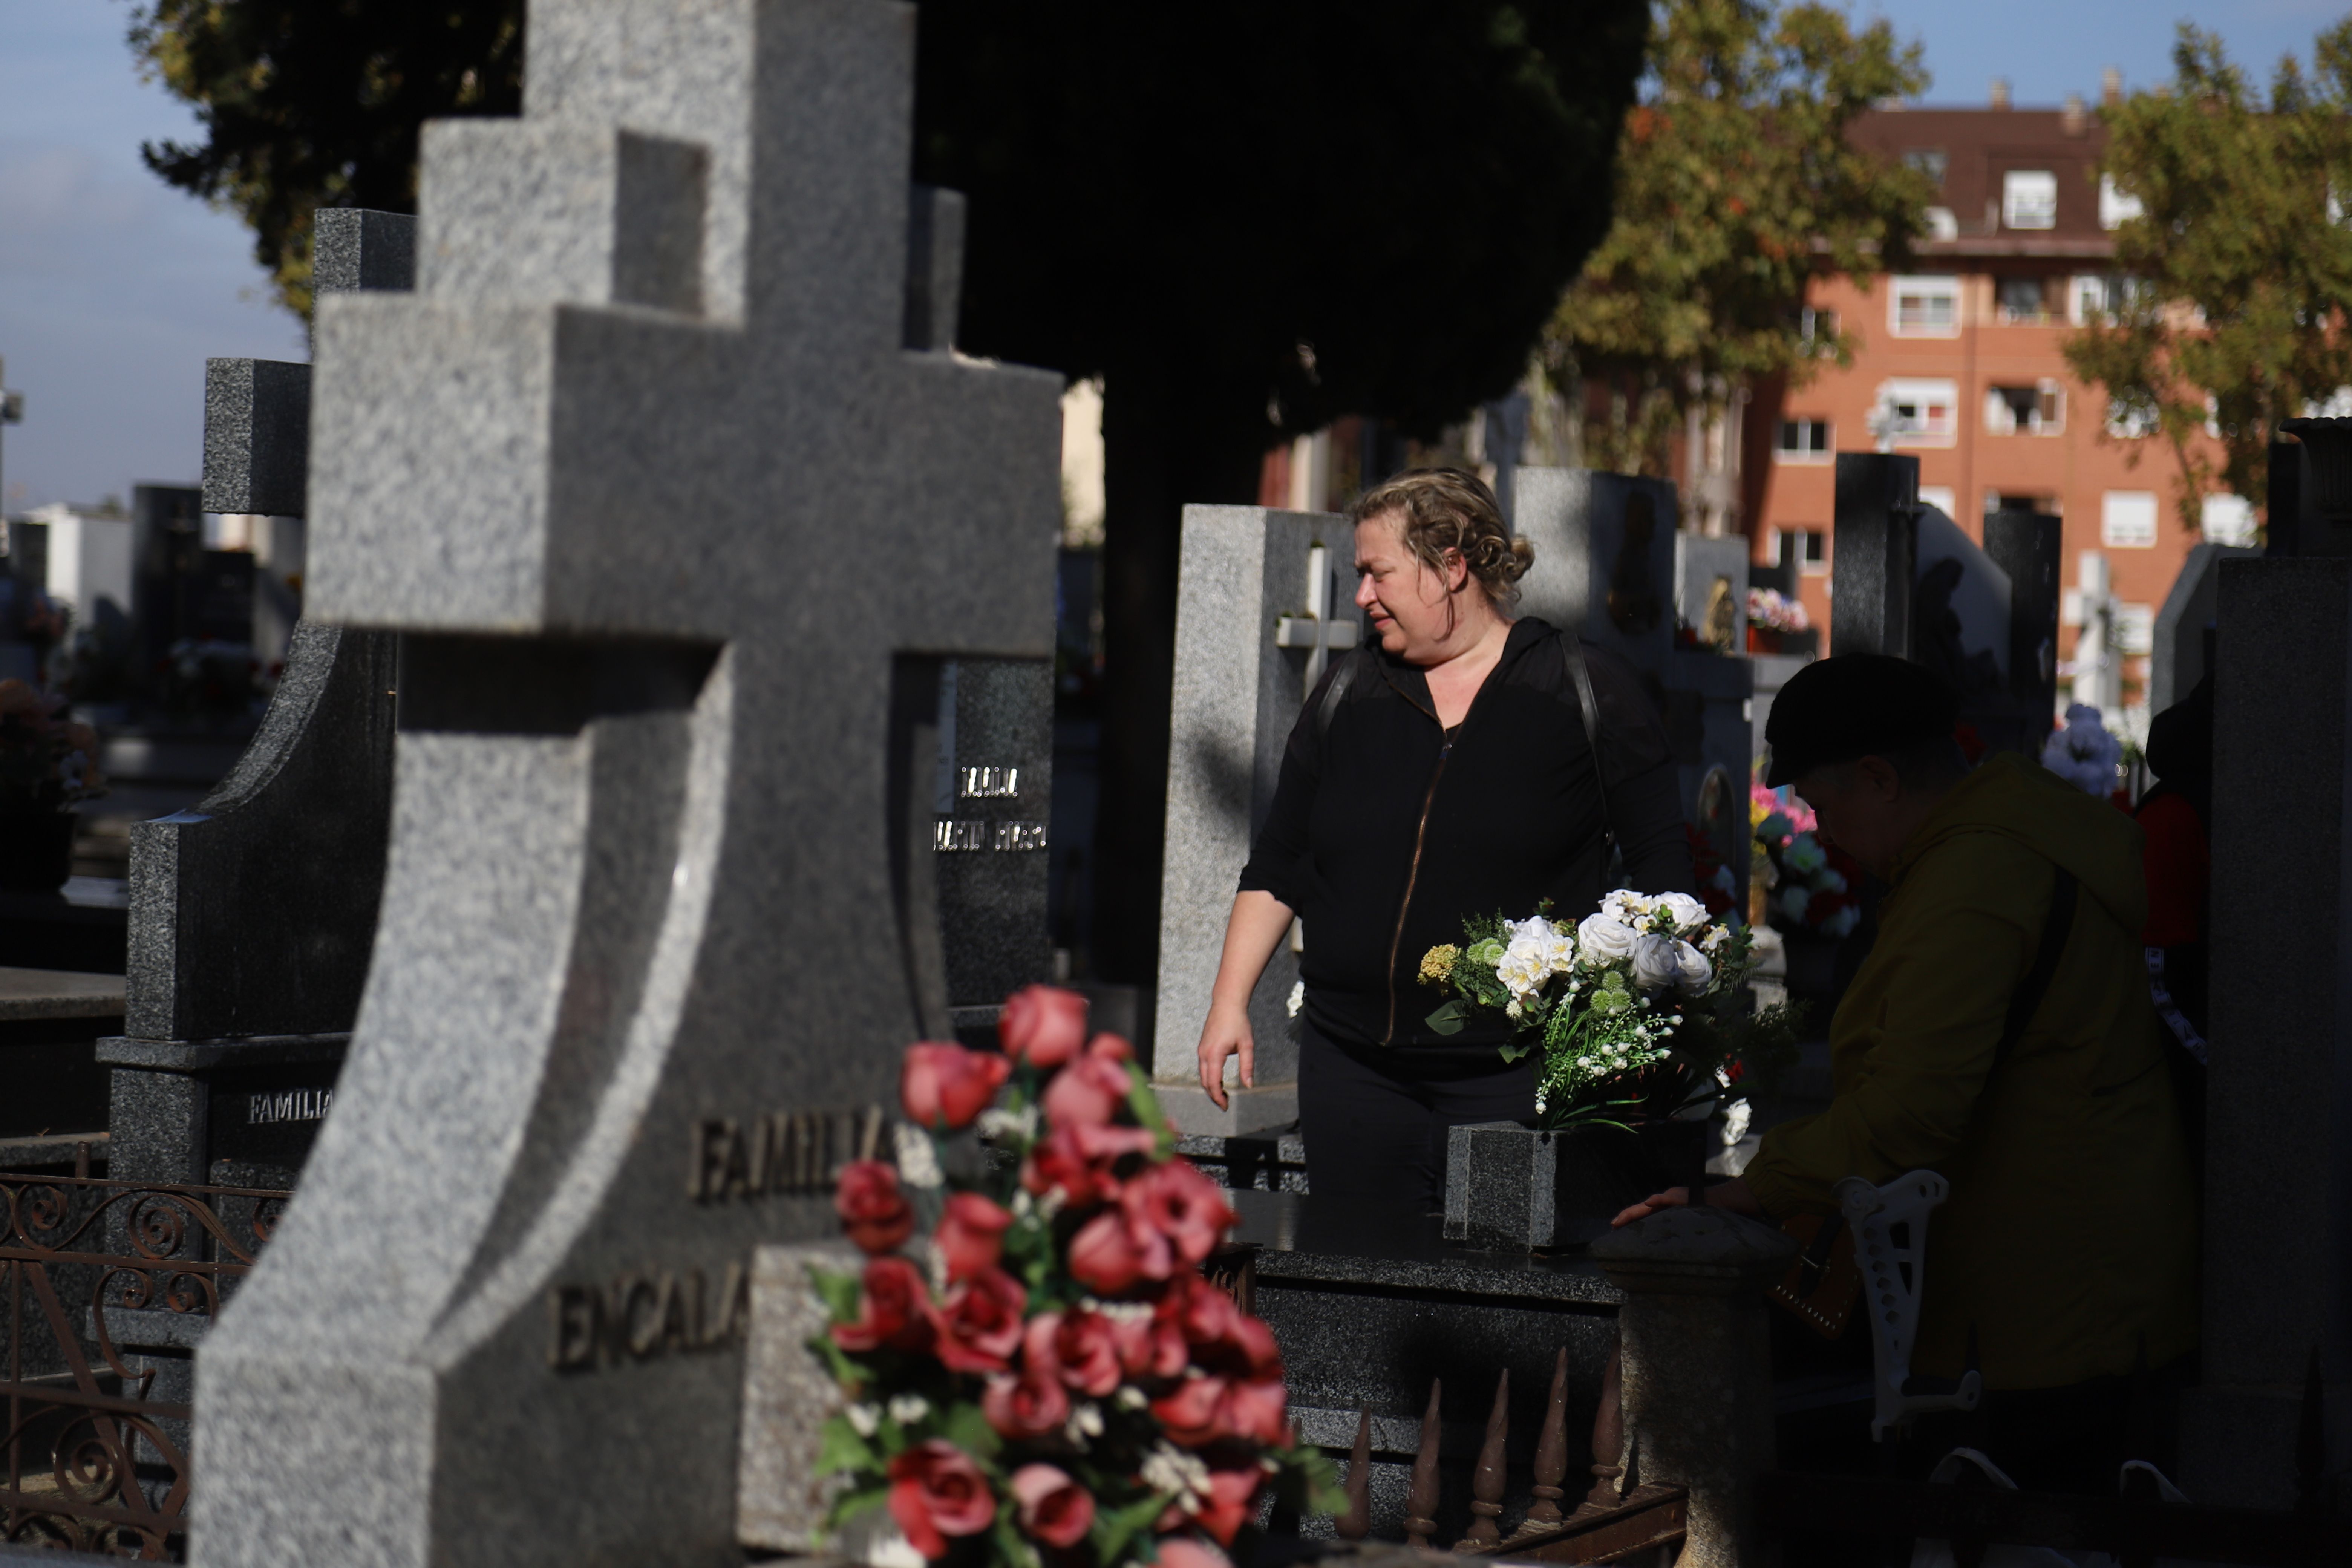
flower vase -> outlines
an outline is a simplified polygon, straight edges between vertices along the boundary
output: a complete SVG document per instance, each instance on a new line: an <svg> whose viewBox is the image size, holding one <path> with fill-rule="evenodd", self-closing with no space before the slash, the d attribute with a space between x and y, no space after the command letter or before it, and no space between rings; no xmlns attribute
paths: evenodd
<svg viewBox="0 0 2352 1568"><path fill-rule="evenodd" d="M1444 1233L1448 1239L1494 1250L1580 1247L1608 1230L1616 1213L1666 1187L1703 1182L1712 1124L1707 1119L1642 1121L1624 1128L1591 1123L1560 1131L1547 1131L1516 1121L1468 1124L1449 1129Z"/></svg>

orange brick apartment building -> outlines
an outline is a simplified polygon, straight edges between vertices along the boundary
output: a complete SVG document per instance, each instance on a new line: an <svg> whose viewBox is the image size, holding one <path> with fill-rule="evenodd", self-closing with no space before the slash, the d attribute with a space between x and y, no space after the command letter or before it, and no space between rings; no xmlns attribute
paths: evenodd
<svg viewBox="0 0 2352 1568"><path fill-rule="evenodd" d="M1797 391L1760 386L1739 421L1738 491L1759 562L1778 560L1783 534L1805 566L1801 595L1817 626L1828 626L1834 453L1874 449L1874 410L1889 428L1895 451L1919 457L1923 495L1975 533L1987 509L2024 500L2063 519L2066 589L2075 590L2082 552L2097 549L2108 560L2124 652L2145 656L2147 633L2189 548L2203 536L2246 543L2253 521L2233 497L2208 502L2195 520L2180 517L2169 449L2108 431L2104 397L2068 372L2060 343L2113 287L2113 231L2129 209L2095 174L2104 132L2077 100L2060 111L2013 110L1997 100L1990 110L1890 110L1867 114L1854 129L1855 140L1925 169L1942 187L1911 273L1874 279L1866 292L1851 278L1823 278L1810 291L1812 310L1832 313L1857 342L1852 368L1832 369ZM2141 700L2147 660L2136 656L2125 667L2126 705ZM2062 631L2062 658L2072 648L2072 628Z"/></svg>

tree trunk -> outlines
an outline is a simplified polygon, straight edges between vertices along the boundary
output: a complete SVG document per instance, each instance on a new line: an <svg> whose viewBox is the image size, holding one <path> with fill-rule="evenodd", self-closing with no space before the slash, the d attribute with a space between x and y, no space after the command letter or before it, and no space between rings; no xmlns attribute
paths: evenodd
<svg viewBox="0 0 2352 1568"><path fill-rule="evenodd" d="M1155 980L1182 507L1189 503L1253 503L1271 429L1257 411L1221 417L1236 401L1232 393L1195 386L1156 364L1141 363L1108 370L1105 388L1106 510L1103 584L1105 698L1101 763L1102 796L1097 828L1093 970L1097 977L1151 988Z"/></svg>

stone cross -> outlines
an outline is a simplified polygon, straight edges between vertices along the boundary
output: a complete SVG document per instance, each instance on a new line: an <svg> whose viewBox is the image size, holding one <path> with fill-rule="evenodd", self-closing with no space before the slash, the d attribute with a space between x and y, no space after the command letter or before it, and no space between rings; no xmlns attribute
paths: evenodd
<svg viewBox="0 0 2352 1568"><path fill-rule="evenodd" d="M2118 605L2112 592L2109 564L2100 552L2084 551L2078 557L2076 598L2078 632L2074 649L2072 701L2097 707L2103 713L2112 714L2121 704L2121 658L2116 638L2116 612Z"/></svg>
<svg viewBox="0 0 2352 1568"><path fill-rule="evenodd" d="M940 658L1051 654L1060 377L960 358L944 341L938 248L953 236L908 189L914 9L890 0L533 0L523 118L433 123L422 137L417 290L322 300L313 392L311 612L324 621L404 634L394 826L375 957L338 1098L278 1239L200 1352L193 1558L202 1564L688 1563L732 1557L747 1263L754 1243L833 1235L831 1169L871 1143L906 1042L947 1000L908 938L938 900L929 881ZM909 321L908 273L930 309Z"/></svg>
<svg viewBox="0 0 2352 1568"><path fill-rule="evenodd" d="M1250 1012L1255 1047L1255 1089L1229 1086L1230 1108L1221 1112L1198 1086L1195 1053L1240 873L1271 804L1287 740L1329 650L1354 647L1358 622L1335 616L1333 606L1349 602L1341 573L1352 569L1352 528L1343 516L1234 506L1187 506L1181 548L1158 977L1150 1053L1161 1104L1185 1132L1234 1134L1280 1126L1297 1118L1297 1047L1287 1005L1297 979L1297 946L1313 933L1299 931L1277 951L1255 993Z"/></svg>

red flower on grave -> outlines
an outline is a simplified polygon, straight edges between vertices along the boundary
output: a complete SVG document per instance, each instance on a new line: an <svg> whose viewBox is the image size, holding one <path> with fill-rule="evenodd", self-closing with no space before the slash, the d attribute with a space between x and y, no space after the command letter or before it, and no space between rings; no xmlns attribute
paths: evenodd
<svg viewBox="0 0 2352 1568"><path fill-rule="evenodd" d="M1026 1293L1021 1285L1000 1269L991 1268L953 1287L942 1306L936 1352L941 1363L953 1372L992 1373L1004 1371L1022 1339Z"/></svg>
<svg viewBox="0 0 2352 1568"><path fill-rule="evenodd" d="M881 1161L856 1161L845 1165L839 1176L835 1204L848 1237L868 1255L893 1251L908 1238L914 1227L914 1212L901 1191L896 1168Z"/></svg>
<svg viewBox="0 0 2352 1568"><path fill-rule="evenodd" d="M1024 1370L1022 1373L1002 1373L990 1377L982 1399L982 1412L993 1430L1009 1440L1034 1440L1059 1433L1069 1417L1071 1407L1067 1393L1056 1380Z"/></svg>
<svg viewBox="0 0 2352 1568"><path fill-rule="evenodd" d="M1095 1516L1094 1499L1066 1472L1049 1464L1034 1463L1017 1469L1009 1480L1020 1527L1034 1538L1053 1547L1066 1549L1076 1545L1088 1532Z"/></svg>
<svg viewBox="0 0 2352 1568"><path fill-rule="evenodd" d="M1232 1568L1230 1559L1218 1550L1188 1535L1179 1534L1162 1534L1155 1543L1157 1568Z"/></svg>
<svg viewBox="0 0 2352 1568"><path fill-rule="evenodd" d="M1130 1043L1123 1037L1107 1032L1095 1035L1086 1048L1089 1057L1114 1062L1128 1062L1134 1060L1134 1051Z"/></svg>
<svg viewBox="0 0 2352 1568"><path fill-rule="evenodd" d="M1145 1236L1163 1237L1185 1262L1197 1265L1210 1255L1236 1217L1216 1184L1187 1161L1176 1160L1156 1167L1126 1185L1120 1203L1136 1234L1139 1247L1149 1247ZM1156 1278L1165 1278L1169 1269L1148 1270Z"/></svg>
<svg viewBox="0 0 2352 1568"><path fill-rule="evenodd" d="M1014 1217L1005 1209L978 1193L957 1193L948 1198L932 1242L943 1257L948 1279L965 1280L995 1267L1002 1254L1003 1237Z"/></svg>
<svg viewBox="0 0 2352 1568"><path fill-rule="evenodd" d="M1048 1072L1064 1065L1078 1054L1086 1038L1087 1005L1085 998L1071 991L1034 984L1014 992L1005 1002L999 1021L999 1037L1006 1056Z"/></svg>
<svg viewBox="0 0 2352 1568"><path fill-rule="evenodd" d="M862 1278L858 1321L831 1327L835 1342L845 1351L866 1352L881 1349L920 1353L932 1348L940 1327L938 1314L922 1277L913 1264L901 1257L887 1256L870 1258Z"/></svg>
<svg viewBox="0 0 2352 1568"><path fill-rule="evenodd" d="M995 1521L997 1503L985 1477L971 1457L943 1439L930 1439L907 1449L889 1463L888 1510L913 1547L927 1559L943 1558L948 1549L947 1537L967 1537L982 1531Z"/></svg>
<svg viewBox="0 0 2352 1568"><path fill-rule="evenodd" d="M1194 1375L1182 1380L1174 1389L1150 1405L1151 1414L1160 1420L1170 1440L1182 1447L1197 1448L1213 1442L1224 1435L1221 1414L1229 1384L1226 1379L1212 1375Z"/></svg>
<svg viewBox="0 0 2352 1568"><path fill-rule="evenodd" d="M1129 1100L1131 1081L1122 1061L1091 1053L1072 1059L1055 1078L1045 1091L1041 1101L1052 1127L1108 1124Z"/></svg>
<svg viewBox="0 0 2352 1568"><path fill-rule="evenodd" d="M1122 1368L1130 1378L1163 1380L1181 1374L1188 1360L1187 1343L1175 1319L1156 1310L1150 1313L1137 1313L1113 1321Z"/></svg>
<svg viewBox="0 0 2352 1568"><path fill-rule="evenodd" d="M1220 1405L1218 1423L1223 1435L1256 1444L1279 1447L1286 1439L1286 1387L1279 1377L1236 1381L1230 1384Z"/></svg>
<svg viewBox="0 0 2352 1568"><path fill-rule="evenodd" d="M1228 1375L1254 1379L1280 1378L1279 1352L1270 1331L1263 1321L1241 1310L1227 1293L1197 1275L1179 1275L1158 1308L1157 1316L1172 1325L1191 1349L1191 1359L1206 1370Z"/></svg>
<svg viewBox="0 0 2352 1568"><path fill-rule="evenodd" d="M1196 1521L1222 1544L1230 1545L1241 1527L1255 1516L1257 1494L1264 1481L1264 1472L1255 1463L1246 1467L1212 1468L1209 1478L1209 1496L1200 1504ZM1160 1561L1163 1568L1168 1568L1170 1560L1164 1552Z"/></svg>
<svg viewBox="0 0 2352 1568"><path fill-rule="evenodd" d="M1075 1124L1056 1127L1033 1147L1023 1172L1023 1184L1033 1195L1042 1197L1057 1189L1070 1205L1081 1206L1117 1196L1121 1184L1115 1169L1119 1161L1133 1155L1148 1156L1154 1152L1157 1139L1144 1129L1109 1124Z"/></svg>
<svg viewBox="0 0 2352 1568"><path fill-rule="evenodd" d="M1012 1061L999 1054L970 1051L955 1044L921 1041L906 1048L901 1082L902 1104L909 1119L926 1129L967 1127L989 1103L1011 1074Z"/></svg>
<svg viewBox="0 0 2352 1568"><path fill-rule="evenodd" d="M1081 1309L1060 1315L1049 1347L1061 1380L1066 1386L1097 1399L1111 1394L1122 1380L1123 1367L1118 1331L1111 1319L1097 1311Z"/></svg>
<svg viewBox="0 0 2352 1568"><path fill-rule="evenodd" d="M1148 1260L1144 1250L1136 1245L1124 1215L1115 1207L1097 1215L1079 1229L1069 1245L1068 1266L1072 1278L1098 1296L1118 1298L1145 1278ZM1161 1277L1165 1277L1165 1241L1160 1247Z"/></svg>

